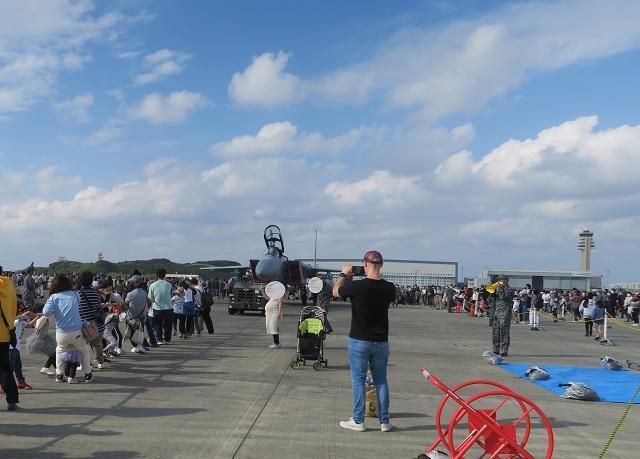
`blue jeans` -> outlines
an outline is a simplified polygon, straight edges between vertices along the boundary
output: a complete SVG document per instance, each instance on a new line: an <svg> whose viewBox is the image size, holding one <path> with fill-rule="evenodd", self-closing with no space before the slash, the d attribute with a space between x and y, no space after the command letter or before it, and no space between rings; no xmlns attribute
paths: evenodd
<svg viewBox="0 0 640 459"><path fill-rule="evenodd" d="M380 423L389 423L389 390L387 380L387 366L389 354L389 342L374 342L348 338L348 356L351 370L354 405L353 417L354 421L359 423L364 422L366 391L366 381L367 369L371 369L378 401L378 415Z"/></svg>
<svg viewBox="0 0 640 459"><path fill-rule="evenodd" d="M148 335L150 344L154 346L158 345L157 344L157 338L155 333L154 320L153 318L147 315L145 321L145 325L144 327Z"/></svg>

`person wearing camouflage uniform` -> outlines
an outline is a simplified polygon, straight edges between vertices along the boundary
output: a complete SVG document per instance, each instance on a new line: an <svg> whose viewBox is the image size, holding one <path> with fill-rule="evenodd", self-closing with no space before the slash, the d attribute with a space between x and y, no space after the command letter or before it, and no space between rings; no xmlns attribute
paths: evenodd
<svg viewBox="0 0 640 459"><path fill-rule="evenodd" d="M496 297L495 294L488 294L485 301L487 305L487 316L489 320L489 327L493 327L494 318L495 306Z"/></svg>
<svg viewBox="0 0 640 459"><path fill-rule="evenodd" d="M36 291L36 283L31 270L29 270L25 279L24 284L25 289L22 295L22 301L25 308L29 310L34 311L35 309Z"/></svg>
<svg viewBox="0 0 640 459"><path fill-rule="evenodd" d="M494 293L494 304L491 317L493 318L492 323L492 329L493 349L494 353L499 354L505 358L508 354L508 350L510 342L510 328L512 312L512 293L508 286L508 278L500 278L501 284L498 285Z"/></svg>

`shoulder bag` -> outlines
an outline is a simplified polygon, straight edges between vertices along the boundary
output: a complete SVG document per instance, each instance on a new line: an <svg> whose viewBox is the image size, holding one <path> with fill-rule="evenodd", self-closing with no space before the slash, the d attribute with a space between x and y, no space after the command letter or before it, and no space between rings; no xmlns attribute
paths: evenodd
<svg viewBox="0 0 640 459"><path fill-rule="evenodd" d="M94 314L94 320L98 323L103 325L106 318L107 312L103 310L102 306L98 306L95 311ZM79 293L87 304L87 305L91 305L90 304L87 298L81 290L80 289Z"/></svg>
<svg viewBox="0 0 640 459"><path fill-rule="evenodd" d="M9 325L2 308L2 304L0 302L0 313L5 326L9 333L10 339L10 345L14 348L16 347L17 343L17 338L16 334L15 327L11 328Z"/></svg>

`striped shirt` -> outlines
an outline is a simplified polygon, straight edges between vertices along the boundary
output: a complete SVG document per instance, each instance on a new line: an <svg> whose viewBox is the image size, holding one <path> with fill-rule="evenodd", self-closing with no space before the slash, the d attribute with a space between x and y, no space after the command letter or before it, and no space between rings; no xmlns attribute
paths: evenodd
<svg viewBox="0 0 640 459"><path fill-rule="evenodd" d="M90 321L95 320L96 313L100 308L102 301L100 293L90 287L84 287L79 291L80 301L80 316L82 321ZM100 332L104 331L104 324L98 324L97 325Z"/></svg>

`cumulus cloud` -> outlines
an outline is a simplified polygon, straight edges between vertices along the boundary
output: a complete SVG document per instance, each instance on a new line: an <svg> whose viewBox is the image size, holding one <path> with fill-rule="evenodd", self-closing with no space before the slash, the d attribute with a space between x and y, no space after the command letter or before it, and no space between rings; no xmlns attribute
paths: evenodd
<svg viewBox="0 0 640 459"><path fill-rule="evenodd" d="M137 106L132 108L130 112L134 118L143 119L151 122L155 124L178 123L185 120L189 113L197 109L208 105L207 99L201 94L196 92L182 91L175 91L166 96L159 93L152 93L145 97Z"/></svg>
<svg viewBox="0 0 640 459"><path fill-rule="evenodd" d="M625 126L597 131L598 118L594 115L575 119L541 131L535 138L520 140L510 139L478 160L473 161L469 152L461 152L451 156L438 166L436 174L441 182L457 184L464 180L473 180L485 189L511 191L523 190L527 192L537 188L541 190L553 190L554 196L594 195L604 191L598 188L606 185L618 190L622 184L631 183L640 170L636 165L640 159L640 126ZM600 186L583 186L586 179Z"/></svg>
<svg viewBox="0 0 640 459"><path fill-rule="evenodd" d="M320 253L325 257L353 256L372 246L394 257L457 260L473 258L477 265L571 269L579 265L575 247L577 230L587 226L596 233L598 267L610 256L629 257L615 250L617 242L632 250L638 243L636 210L640 204L640 195L631 176L637 176L636 164L640 164L640 126L621 126L599 130L595 117L586 117L549 127L530 139L512 139L477 157L468 150L453 154L437 175L419 167L408 173L370 168L365 163L334 168L331 163L283 154L233 155L205 164L186 163L173 158L155 161L133 176L140 178L111 185L75 182L63 170L47 168L37 173L38 181L50 178L51 188L74 182L74 196L66 199L47 193L20 195L0 204L4 218L0 222L0 235L19 241L21 235L44 226L61 247L113 253L120 258L151 254L200 258L204 247L209 253L242 261L261 252L260 228L272 222L282 225L291 256L308 257L316 228L320 229ZM153 247L152 241L159 243L158 234L180 247L179 253L167 243ZM538 171L555 170L555 180L541 180ZM289 127L285 144L301 134ZM24 188L25 178L11 175L17 187ZM227 238L223 246L208 243L221 235ZM0 192L10 195L7 177ZM112 221L128 221L124 227L109 225ZM454 173L454 182L433 178L442 175L444 179ZM488 173L491 169L503 167L503 172ZM509 160L518 163L518 168L508 167ZM193 229L184 233L185 224Z"/></svg>
<svg viewBox="0 0 640 459"><path fill-rule="evenodd" d="M228 88L228 93L232 100L241 105L268 106L287 104L301 99L303 88L300 78L291 74L283 72L291 55L280 51L277 55L266 53L253 58L252 63L241 73L234 73Z"/></svg>
<svg viewBox="0 0 640 459"><path fill-rule="evenodd" d="M79 122L86 122L90 120L88 109L94 105L94 96L91 94L82 94L74 97L74 98L54 104L54 108L65 115L73 118Z"/></svg>
<svg viewBox="0 0 640 459"><path fill-rule="evenodd" d="M148 71L137 76L134 81L134 85L143 85L155 82L168 76L179 74L184 70L184 63L189 60L192 56L183 52L171 50L165 48L145 56L144 60L144 64Z"/></svg>
<svg viewBox="0 0 640 459"><path fill-rule="evenodd" d="M417 110L430 119L437 119L449 114L477 110L496 98L503 96L533 75L589 60L612 55L640 47L640 7L633 0L609 3L592 0L567 0L558 2L533 2L517 3L479 17L447 24L435 29L412 28L398 32L367 59L326 74L304 79L285 71L290 55L281 52L276 55L267 53L255 58L243 73L235 73L229 88L230 97L240 104L271 106L303 101L310 98L337 103L350 103L381 99L386 107Z"/></svg>
<svg viewBox="0 0 640 459"><path fill-rule="evenodd" d="M18 2L4 1L1 4L2 13L0 17L0 114L23 111L52 91L60 72L81 69L86 61L90 58L86 48L89 43L105 39L127 23L133 20L117 12L112 12L100 15L94 12L91 1L72 2L60 0L43 2L36 0L26 0Z"/></svg>
<svg viewBox="0 0 640 459"><path fill-rule="evenodd" d="M353 182L330 182L325 189L325 193L335 200L338 206L361 206L367 204L386 207L403 207L414 204L414 199L425 197L426 191L420 188L419 177L411 177L395 176L387 171L375 171L369 177Z"/></svg>
<svg viewBox="0 0 640 459"><path fill-rule="evenodd" d="M288 121L265 124L255 135L246 135L235 137L231 140L217 143L212 147L213 153L231 157L294 153L301 154L309 153L334 154L340 153L355 146L371 130L363 126L334 137L328 138L317 132L310 133L300 132L297 127Z"/></svg>

